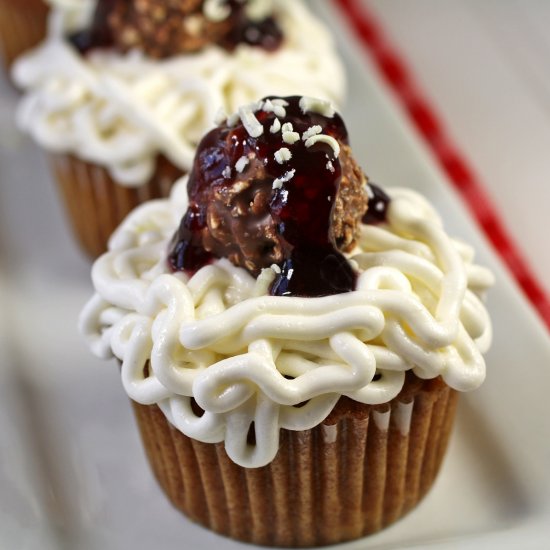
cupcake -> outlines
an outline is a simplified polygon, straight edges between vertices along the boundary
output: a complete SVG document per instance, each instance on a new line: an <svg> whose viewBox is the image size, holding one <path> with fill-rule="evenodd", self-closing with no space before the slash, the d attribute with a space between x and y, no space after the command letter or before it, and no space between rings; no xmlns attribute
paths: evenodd
<svg viewBox="0 0 550 550"><path fill-rule="evenodd" d="M46 25L48 10L45 0L0 0L0 60L6 67L10 66L16 57L38 44L44 37L46 33Z"/></svg>
<svg viewBox="0 0 550 550"><path fill-rule="evenodd" d="M48 152L75 231L84 249L93 257L105 251L107 239L129 211L145 200L167 196L173 183L190 170L196 146L218 113L230 112L268 93L287 94L293 93L314 94L340 102L344 91L343 72L328 31L299 0L249 0L236 2L228 0L98 0L95 5L89 1L53 10L48 38L42 46L17 62L13 71L14 82L26 92L18 111L18 123Z"/></svg>
<svg viewBox="0 0 550 550"><path fill-rule="evenodd" d="M111 238L109 251L94 263L92 275L96 293L81 313L80 326L97 356L119 358L123 386L132 400L144 445L155 475L172 503L192 520L226 536L255 544L290 547L327 545L355 539L378 531L408 513L430 489L441 466L451 431L459 392L476 389L486 377L483 353L491 342L491 322L480 298L492 283L491 273L473 263L473 250L445 233L440 218L426 199L411 190L381 187L369 182L354 158L343 121L328 101L296 96L268 98L243 108L205 135L198 148L191 172L175 185L169 198L146 203L131 213Z"/></svg>

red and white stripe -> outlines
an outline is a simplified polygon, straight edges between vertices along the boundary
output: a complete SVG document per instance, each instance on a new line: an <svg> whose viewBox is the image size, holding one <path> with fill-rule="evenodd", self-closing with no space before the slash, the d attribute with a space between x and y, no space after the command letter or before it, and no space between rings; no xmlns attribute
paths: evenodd
<svg viewBox="0 0 550 550"><path fill-rule="evenodd" d="M484 186L441 122L433 107L426 99L418 83L404 60L388 38L384 30L364 2L360 0L333 0L344 15L346 21L366 54L370 56L386 83L393 91L409 116L413 125L424 140L492 245L548 328L550 329L550 299L536 277L517 244L510 235Z"/></svg>

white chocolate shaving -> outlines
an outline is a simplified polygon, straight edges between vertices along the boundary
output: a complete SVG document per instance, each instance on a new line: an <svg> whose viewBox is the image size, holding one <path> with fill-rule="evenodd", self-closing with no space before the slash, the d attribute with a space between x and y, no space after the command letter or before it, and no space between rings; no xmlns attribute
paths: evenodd
<svg viewBox="0 0 550 550"><path fill-rule="evenodd" d="M292 157L292 153L291 152L288 148L284 147L275 152L275 160L280 164L282 164L289 161Z"/></svg>
<svg viewBox="0 0 550 550"><path fill-rule="evenodd" d="M273 183L273 189L279 189L282 187L283 183L285 183L289 181L294 177L296 171L297 170L293 169L289 171L288 171L280 178L276 178Z"/></svg>
<svg viewBox="0 0 550 550"><path fill-rule="evenodd" d="M257 105L253 104L239 108L239 115L242 123L245 128L251 137L256 138L260 136L264 133L264 129L262 124L258 120L255 115Z"/></svg>
<svg viewBox="0 0 550 550"><path fill-rule="evenodd" d="M295 143L300 140L299 133L294 131L292 123L284 123L282 126L282 137L284 142L291 145Z"/></svg>
<svg viewBox="0 0 550 550"><path fill-rule="evenodd" d="M305 145L308 148L319 142L328 144L333 150L335 158L339 157L340 151L340 146L338 142L334 137L323 134L318 134L320 135L315 135L306 140Z"/></svg>
<svg viewBox="0 0 550 550"><path fill-rule="evenodd" d="M309 112L317 113L329 118L334 117L336 111L333 105L330 101L304 96L300 100L299 105L303 113L305 114Z"/></svg>
<svg viewBox="0 0 550 550"><path fill-rule="evenodd" d="M231 178L232 172L230 167L228 166L226 166L223 171L222 174L225 179L227 179Z"/></svg>
<svg viewBox="0 0 550 550"><path fill-rule="evenodd" d="M316 126L311 126L307 131L303 133L302 138L302 140L306 141L307 140L315 135L322 133L322 127L319 125L314 125Z"/></svg>
<svg viewBox="0 0 550 550"><path fill-rule="evenodd" d="M281 129L281 123L279 119L277 118L276 117L271 127L270 128L270 132L274 134L280 131Z"/></svg>
<svg viewBox="0 0 550 550"><path fill-rule="evenodd" d="M264 101L262 105L262 109L264 112L273 113L278 117L282 118L286 117L286 110L282 104L275 102L278 100L268 100L270 99Z"/></svg>
<svg viewBox="0 0 550 550"><path fill-rule="evenodd" d="M291 145L295 143L300 140L300 138L299 133L292 131L284 131L283 129L282 137L284 142Z"/></svg>
<svg viewBox="0 0 550 550"><path fill-rule="evenodd" d="M279 106L286 107L289 105L288 101L282 98L275 98L271 100L274 105Z"/></svg>

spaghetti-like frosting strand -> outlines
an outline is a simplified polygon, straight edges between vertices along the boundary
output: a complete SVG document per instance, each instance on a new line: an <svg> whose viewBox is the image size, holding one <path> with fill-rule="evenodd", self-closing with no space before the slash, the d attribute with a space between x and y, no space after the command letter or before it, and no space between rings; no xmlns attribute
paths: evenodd
<svg viewBox="0 0 550 550"><path fill-rule="evenodd" d="M491 340L491 321L479 297L493 282L490 272L474 264L471 248L448 237L432 207L419 194L399 189L392 190L386 225L362 226L360 244L348 259L360 272L356 291L319 298L277 297L266 295L275 272L268 268L257 279L223 259L201 269L190 279L182 273L170 274L166 267L166 249L185 205L186 177L175 186L171 199L150 202L131 214L111 239L110 251L94 264L93 278L97 293L82 312L81 327L98 356L116 355L122 362L122 383L131 398L143 404L158 404L172 423L186 435L207 442L224 442L230 458L245 467L258 467L271 461L277 453L279 429L304 430L321 423L342 394L367 405L391 401L401 390L407 369L426 379L440 376L453 388L464 391L479 387L486 374L482 355ZM248 429L254 423L256 445L247 444ZM193 397L206 413L198 417L191 405Z"/></svg>
<svg viewBox="0 0 550 550"><path fill-rule="evenodd" d="M241 43L232 53L213 45L196 54L181 55L161 61L147 59L136 50L125 55L99 50L82 57L64 38L66 32L84 24L94 4L89 1L51 0L54 6L50 22L49 38L42 46L26 55L15 64L13 75L15 81L25 92L17 113L19 126L33 136L45 149L59 153L72 153L83 159L107 167L115 181L122 185L135 186L145 183L153 173L158 154L162 154L184 171L189 171L197 143L210 127L219 109L229 112L269 94L289 95L297 93L324 97L339 103L343 98L344 74L328 31L306 8L300 0L278 0L275 8L285 39L280 49L273 53Z"/></svg>

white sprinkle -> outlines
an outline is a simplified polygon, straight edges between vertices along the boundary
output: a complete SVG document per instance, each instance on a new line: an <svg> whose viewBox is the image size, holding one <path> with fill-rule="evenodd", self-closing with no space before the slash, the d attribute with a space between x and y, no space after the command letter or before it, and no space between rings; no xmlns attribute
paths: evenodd
<svg viewBox="0 0 550 550"><path fill-rule="evenodd" d="M274 105L279 106L287 107L289 104L287 101L281 98L276 98L272 100L271 100Z"/></svg>
<svg viewBox="0 0 550 550"><path fill-rule="evenodd" d="M205 17L209 20L215 22L219 22L225 20L231 13L231 9L229 5L223 0L205 0L203 10Z"/></svg>
<svg viewBox="0 0 550 550"><path fill-rule="evenodd" d="M332 161L329 160L326 165L326 168L332 173L336 172L335 171L334 165L333 165Z"/></svg>
<svg viewBox="0 0 550 550"><path fill-rule="evenodd" d="M297 170L293 169L289 171L288 171L280 178L278 178L274 180L272 188L275 189L279 189L282 187L283 183L285 183L289 181L294 177L296 171Z"/></svg>
<svg viewBox="0 0 550 550"><path fill-rule="evenodd" d="M244 156L243 156L236 162L235 166L235 170L236 168L237 172L242 173L243 171L249 163L249 161L248 157Z"/></svg>
<svg viewBox="0 0 550 550"><path fill-rule="evenodd" d="M214 119L214 123L217 125L220 125L224 123L228 118L227 114L224 109L223 107L220 107L217 112Z"/></svg>
<svg viewBox="0 0 550 550"><path fill-rule="evenodd" d="M280 274L281 272L281 268L276 264L272 264L270 267L275 273Z"/></svg>
<svg viewBox="0 0 550 550"><path fill-rule="evenodd" d="M311 137L305 142L305 146L309 148L310 147L319 142L328 144L332 147L335 157L338 157L340 153L340 147L338 142L334 137L323 134L319 134L321 135L316 135Z"/></svg>
<svg viewBox="0 0 550 550"><path fill-rule="evenodd" d="M318 113L326 117L331 118L335 115L335 111L334 107L330 101L304 96L299 100L299 105L303 113L305 114L309 112Z"/></svg>
<svg viewBox="0 0 550 550"><path fill-rule="evenodd" d="M270 132L274 134L280 131L281 129L281 123L279 119L277 118L276 117L270 129Z"/></svg>
<svg viewBox="0 0 550 550"><path fill-rule="evenodd" d="M269 99L262 103L262 109L264 112L273 113L278 117L282 118L286 117L286 110L283 105L276 103L277 100L270 101Z"/></svg>
<svg viewBox="0 0 550 550"><path fill-rule="evenodd" d="M316 126L311 126L307 131L303 133L302 138L302 140L306 141L306 140L315 135L322 133L322 127L319 125L314 125Z"/></svg>
<svg viewBox="0 0 550 550"><path fill-rule="evenodd" d="M269 112L267 113L273 112L274 106L270 99L267 99L263 102L261 102L261 109L265 112Z"/></svg>
<svg viewBox="0 0 550 550"><path fill-rule="evenodd" d="M292 159L292 154L288 148L284 147L275 152L275 160L280 164L284 164L282 163L287 162Z"/></svg>
<svg viewBox="0 0 550 550"><path fill-rule="evenodd" d="M227 179L231 178L231 168L228 166L226 166L223 171L222 174L225 179Z"/></svg>
<svg viewBox="0 0 550 550"><path fill-rule="evenodd" d="M282 131L285 132L293 132L293 127L292 123L287 122L282 125Z"/></svg>
<svg viewBox="0 0 550 550"><path fill-rule="evenodd" d="M285 118L287 114L286 110L284 107L275 105L274 109L273 111L276 116L281 118Z"/></svg>
<svg viewBox="0 0 550 550"><path fill-rule="evenodd" d="M264 131L263 125L259 122L254 113L257 106L257 104L252 104L239 108L239 115L242 122L249 135L256 138L262 135Z"/></svg>
<svg viewBox="0 0 550 550"><path fill-rule="evenodd" d="M284 129L283 128L283 132L282 137L284 142L291 145L295 143L300 140L300 136L299 133L292 131L284 131ZM284 128L284 124L283 127Z"/></svg>

